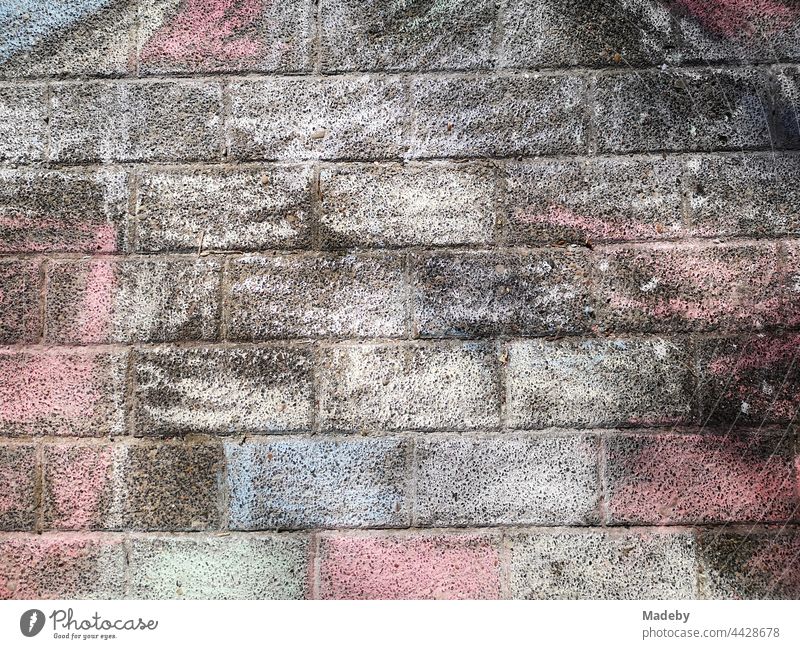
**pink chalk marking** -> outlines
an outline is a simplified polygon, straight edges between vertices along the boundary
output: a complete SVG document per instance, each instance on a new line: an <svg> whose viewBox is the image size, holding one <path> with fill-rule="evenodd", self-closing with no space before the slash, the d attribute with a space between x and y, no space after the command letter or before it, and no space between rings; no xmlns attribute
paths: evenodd
<svg viewBox="0 0 800 649"><path fill-rule="evenodd" d="M101 343L106 341L112 321L114 306L114 295L116 284L115 266L112 262L104 260L91 262L86 278L83 297L78 307L74 334L82 343Z"/></svg>
<svg viewBox="0 0 800 649"><path fill-rule="evenodd" d="M756 36L766 36L788 29L800 16L800 7L788 5L785 1L775 0L675 0L681 5L708 30L728 38L746 38Z"/></svg>
<svg viewBox="0 0 800 649"><path fill-rule="evenodd" d="M706 438L686 435L670 439L667 447L661 444L647 444L634 457L611 458L610 462L621 462L627 479L621 479L610 495L610 506L616 515L628 521L660 523L709 520L772 521L790 516L794 507L794 485L787 481L786 460L778 455L758 457L745 440L710 436Z"/></svg>
<svg viewBox="0 0 800 649"><path fill-rule="evenodd" d="M111 468L113 460L112 449L108 447L98 448L89 447L84 449L76 447L75 451L81 454L77 457L63 459L53 473L48 485L52 492L55 512L52 522L52 526L63 529L85 529L98 520L100 503L111 478Z"/></svg>
<svg viewBox="0 0 800 649"><path fill-rule="evenodd" d="M101 398L95 379L95 359L93 355L82 357L48 354L13 357L3 364L3 374L0 378L0 417L7 422L22 424L33 424L42 419L56 416L68 421L93 417L96 402ZM65 428L64 432L69 433L69 429Z"/></svg>
<svg viewBox="0 0 800 649"><path fill-rule="evenodd" d="M499 559L497 550L485 539L458 536L440 537L341 537L324 540L324 557L322 565L322 597L329 599L499 599Z"/></svg>
<svg viewBox="0 0 800 649"><path fill-rule="evenodd" d="M643 223L629 223L624 227L618 224L599 217L589 217L578 214L562 206L552 205L544 212L533 212L528 209L516 209L515 214L515 220L522 224L531 224L554 225L573 229L583 237L593 240L615 240L650 239L664 235L664 231L660 232L655 225Z"/></svg>
<svg viewBox="0 0 800 649"><path fill-rule="evenodd" d="M181 9L170 22L155 32L142 50L141 57L145 62L157 61L192 62L200 66L205 60L234 61L258 57L264 51L264 43L254 38L256 23L263 10L263 0L186 0Z"/></svg>
<svg viewBox="0 0 800 649"><path fill-rule="evenodd" d="M20 503L20 497L26 497L29 490L30 477L28 474L17 471L11 466L0 465L0 485L2 485L2 489L0 489L0 514L15 510L27 508L25 504Z"/></svg>

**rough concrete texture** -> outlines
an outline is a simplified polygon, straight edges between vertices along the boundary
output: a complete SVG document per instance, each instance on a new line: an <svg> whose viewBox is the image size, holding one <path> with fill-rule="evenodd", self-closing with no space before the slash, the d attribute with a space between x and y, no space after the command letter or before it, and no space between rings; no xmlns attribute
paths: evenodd
<svg viewBox="0 0 800 649"><path fill-rule="evenodd" d="M35 501L36 477L36 450L33 445L25 444L2 444L0 448L0 483L2 487L0 491L0 530L33 530L35 523L36 512L34 507Z"/></svg>
<svg viewBox="0 0 800 649"><path fill-rule="evenodd" d="M415 521L418 525L438 527L478 525L540 524L584 524L597 522L598 490L597 458L598 448L596 439L580 436L543 437L503 434L490 436L426 437L416 443L416 480Z"/></svg>
<svg viewBox="0 0 800 649"><path fill-rule="evenodd" d="M110 253L125 249L127 229L128 174L124 170L110 168L98 171L86 171L78 169L51 170L17 169L0 169L0 252L85 252Z"/></svg>
<svg viewBox="0 0 800 649"><path fill-rule="evenodd" d="M313 388L312 360L308 349L280 348L202 349L169 348L140 351L135 357L136 375L136 430L139 435L166 435L200 433L258 433L308 430L311 426Z"/></svg>
<svg viewBox="0 0 800 649"><path fill-rule="evenodd" d="M454 166L436 163L420 165L340 165L321 169L319 194L321 205L319 223L321 244L326 248L342 248L366 246L383 247L461 245L491 243L495 238L494 202L496 190L495 171L488 165L462 165Z"/></svg>
<svg viewBox="0 0 800 649"><path fill-rule="evenodd" d="M398 438L340 439L305 440L307 439L251 443L225 442L230 500L230 524L232 529L252 530L263 529L297 529L319 527L404 527L408 525L408 478L406 470L409 451L408 443Z"/></svg>
<svg viewBox="0 0 800 649"><path fill-rule="evenodd" d="M692 359L687 340L660 338L638 339L619 338L606 340L558 341L535 340L514 342L507 345L506 404L509 425L518 428L532 428L581 426L588 428L630 424L653 425L685 421L691 417L693 392Z"/></svg>
<svg viewBox="0 0 800 649"><path fill-rule="evenodd" d="M494 428L499 424L500 395L498 391L499 369L494 347L479 343L469 343L461 345L398 345L334 346L321 353L319 393L321 424L323 430L361 431L371 429L430 429L434 430Z"/></svg>
<svg viewBox="0 0 800 649"><path fill-rule="evenodd" d="M498 599L500 595L500 559L499 536L446 533L441 534L388 535L384 534L323 536L320 541L319 561L320 567L320 597L324 599Z"/></svg>
<svg viewBox="0 0 800 649"><path fill-rule="evenodd" d="M7 436L96 436L123 433L125 424L125 381L127 353L123 351L98 351L87 349L69 351L55 349L50 351L0 351L0 433Z"/></svg>
<svg viewBox="0 0 800 649"><path fill-rule="evenodd" d="M510 546L510 583L512 597L526 599L697 599L695 541L692 533L642 529L638 530L559 530L510 534L507 542Z"/></svg>
<svg viewBox="0 0 800 649"><path fill-rule="evenodd" d="M307 591L307 568L308 542L305 537L284 535L252 535L244 536L214 535L198 538L196 534L183 536L134 537L130 544L131 597L145 599L302 599Z"/></svg>
<svg viewBox="0 0 800 649"><path fill-rule="evenodd" d="M137 220L137 250L145 252L224 250L257 250L261 248L298 248L308 244L310 236L311 169L307 167L256 167L234 168L197 167L175 168L169 167L143 173L138 187Z"/></svg>
<svg viewBox="0 0 800 649"><path fill-rule="evenodd" d="M493 0L434 0L427 2L408 0L392 3L371 2L362 0L339 0L321 3L322 15L322 67L325 72L364 70L459 70L491 68L493 63L491 48L497 13L497 3Z"/></svg>
<svg viewBox="0 0 800 649"><path fill-rule="evenodd" d="M793 0L5 0L0 6L0 597L269 598L685 598L800 597L800 436L800 4Z"/></svg>

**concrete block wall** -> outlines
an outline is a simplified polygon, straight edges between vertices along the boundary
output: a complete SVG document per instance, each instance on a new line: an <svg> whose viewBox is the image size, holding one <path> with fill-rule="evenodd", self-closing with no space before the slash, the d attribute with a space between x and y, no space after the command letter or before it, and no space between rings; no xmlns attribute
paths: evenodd
<svg viewBox="0 0 800 649"><path fill-rule="evenodd" d="M800 363L800 9L790 0L281 0L77 0L67 3L28 0L0 13L0 568L1 598L800 598Z"/></svg>

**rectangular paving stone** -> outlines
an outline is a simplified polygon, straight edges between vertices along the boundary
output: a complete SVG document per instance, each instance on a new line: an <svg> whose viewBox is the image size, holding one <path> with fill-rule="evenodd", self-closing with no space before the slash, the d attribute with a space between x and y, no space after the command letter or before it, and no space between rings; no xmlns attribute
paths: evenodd
<svg viewBox="0 0 800 649"><path fill-rule="evenodd" d="M127 351L99 351L90 349L70 350L53 349L45 351L0 351L0 434L12 436L21 435L29 436L46 435L93 436L123 434L125 426L125 377L127 361Z"/></svg>
<svg viewBox="0 0 800 649"><path fill-rule="evenodd" d="M25 600L42 599L122 599L125 595L125 551L122 538L114 535L97 536L93 535L53 534L35 535L27 534L0 537L0 565L4 566L0 574L0 598Z"/></svg>
<svg viewBox="0 0 800 649"><path fill-rule="evenodd" d="M138 50L139 70L146 74L185 72L293 72L310 71L314 27L312 8L317 4L307 0L285 0L277 3L264 0L225 1L211 3L195 0L180 3L176 0L143 0L139 3Z"/></svg>
<svg viewBox="0 0 800 649"><path fill-rule="evenodd" d="M499 425L499 369L494 346L485 344L468 343L460 345L373 345L332 347L323 351L319 363L320 378L319 391L321 425L323 430L346 430L383 429L462 430L492 428Z"/></svg>
<svg viewBox="0 0 800 649"><path fill-rule="evenodd" d="M407 462L410 450L406 441L394 438L299 439L249 443L225 442L230 507L230 528L241 530L276 529L299 529L321 527L402 527L409 523Z"/></svg>
<svg viewBox="0 0 800 649"><path fill-rule="evenodd" d="M606 474L609 520L616 524L669 524L785 522L796 519L798 506L793 479L793 439L782 434L708 434L620 435L606 439Z"/></svg>
<svg viewBox="0 0 800 649"><path fill-rule="evenodd" d="M239 600L288 599L302 599L307 591L308 560L308 540L304 537L291 535L203 536L194 534L187 536L151 537L136 537L130 540L130 597L141 599L235 599Z"/></svg>
<svg viewBox="0 0 800 649"><path fill-rule="evenodd" d="M783 148L796 149L800 144L800 112L797 107L800 102L800 69L796 66L786 66L777 76L775 82L775 113L774 117L777 136L777 145Z"/></svg>
<svg viewBox="0 0 800 649"><path fill-rule="evenodd" d="M0 252L113 252L124 249L126 238L128 187L128 176L123 170L111 168L98 171L88 171L77 169L51 170L27 169L0 169Z"/></svg>
<svg viewBox="0 0 800 649"><path fill-rule="evenodd" d="M654 332L729 330L751 330L780 324L786 319L782 306L782 279L778 271L778 253L771 243L688 244L683 246L660 244L651 247L605 248L596 255L596 274L598 302L598 324L601 331L631 331Z"/></svg>
<svg viewBox="0 0 800 649"><path fill-rule="evenodd" d="M92 260L73 260L53 262L49 269L45 318L47 341L62 343L99 343L198 340L213 340L217 338L220 318L220 290L222 263L216 258L181 258L165 259L127 258L123 260L96 258Z"/></svg>
<svg viewBox="0 0 800 649"><path fill-rule="evenodd" d="M0 530L33 530L36 522L36 477L37 467L35 446L28 444L0 444L0 521Z"/></svg>
<svg viewBox="0 0 800 649"><path fill-rule="evenodd" d="M322 67L325 72L335 72L361 70L453 70L490 68L493 62L492 53L497 7L493 0L450 0L422 4L408 3L376 3L359 0L337 0L321 2Z"/></svg>
<svg viewBox="0 0 800 649"><path fill-rule="evenodd" d="M510 537L510 574L511 596L515 599L697 599L695 544L693 533L643 530L554 530L546 531L521 532Z"/></svg>
<svg viewBox="0 0 800 649"><path fill-rule="evenodd" d="M222 86L217 82L173 81L161 82L123 82L56 83L51 85L51 159L58 162L215 160L222 156Z"/></svg>
<svg viewBox="0 0 800 649"><path fill-rule="evenodd" d="M24 163L44 160L48 137L48 126L47 103L45 85L0 85L0 160L12 163Z"/></svg>
<svg viewBox="0 0 800 649"><path fill-rule="evenodd" d="M598 151L619 153L682 150L737 150L743 148L769 147L771 143L769 118L772 108L768 75L757 69L729 70L633 71L622 74L602 75L596 78L595 119Z"/></svg>
<svg viewBox="0 0 800 649"><path fill-rule="evenodd" d="M320 170L321 211L319 229L323 247L332 248L363 246L379 247L434 246L491 243L495 237L495 173L491 167L471 164L453 166L440 164L404 165L389 164L383 165L340 165Z"/></svg>
<svg viewBox="0 0 800 649"><path fill-rule="evenodd" d="M580 78L569 76L523 75L497 78L420 78L411 80L411 100L409 109L412 116L410 156L415 157L494 157L579 153L586 149L585 118L583 104L585 85Z"/></svg>
<svg viewBox="0 0 800 649"><path fill-rule="evenodd" d="M237 159L295 160L325 159L383 159L399 157L405 151L404 130L407 119L406 93L400 81L365 77L357 78L342 77L321 79L285 78L240 81L229 84L230 112L228 132L230 155Z"/></svg>
<svg viewBox="0 0 800 649"><path fill-rule="evenodd" d="M365 337L396 337L405 333L405 304L406 298L403 257L398 254L377 255L363 254L338 255L316 254L262 257L252 256L229 262L228 315L228 339L243 341L280 338Z"/></svg>
<svg viewBox="0 0 800 649"><path fill-rule="evenodd" d="M310 429L312 413L312 363L309 351L289 348L248 348L239 349L205 348L169 348L140 350L135 354L136 376L135 409L136 432L141 435L166 435L200 433L258 434Z"/></svg>
<svg viewBox="0 0 800 649"><path fill-rule="evenodd" d="M630 424L665 424L689 420L694 413L693 403L694 393L693 366L691 349L686 339L641 338L622 338L607 340L571 340L551 341L539 340L515 341L507 344L508 364L506 373L508 425L519 428L569 427L576 426L588 428Z"/></svg>
<svg viewBox="0 0 800 649"><path fill-rule="evenodd" d="M305 247L310 243L311 197L312 174L309 167L171 167L147 170L141 174L138 188L137 221L137 249L141 251L255 250L271 248L290 248Z"/></svg>
<svg viewBox="0 0 800 649"><path fill-rule="evenodd" d="M41 261L28 259L17 260L9 259L0 259L0 344L36 342L40 338L41 322Z"/></svg>
<svg viewBox="0 0 800 649"><path fill-rule="evenodd" d="M412 311L415 330L421 337L462 337L504 335L549 335L582 332L591 326L594 309L589 290L589 266L583 253L571 251L536 250L520 252L461 252L419 253L411 256Z"/></svg>
<svg viewBox="0 0 800 649"><path fill-rule="evenodd" d="M425 437L416 441L416 477L415 524L435 527L489 525L539 524L545 525L594 523L598 521L599 478L597 464L598 444L595 438L584 436L546 437L504 434L499 436L455 437Z"/></svg>
<svg viewBox="0 0 800 649"><path fill-rule="evenodd" d="M470 599L500 599L500 558L499 537L490 535L441 533L431 534L420 533L394 534L376 533L367 535L339 534L320 537L319 563L320 561L320 599Z"/></svg>
<svg viewBox="0 0 800 649"><path fill-rule="evenodd" d="M527 162L508 162L504 167L506 187L503 202L509 240L514 243L527 244L568 242L581 244L608 241L657 240L681 237L686 231L683 221L683 163L675 160L623 158L619 159L596 158L585 162L567 160Z"/></svg>

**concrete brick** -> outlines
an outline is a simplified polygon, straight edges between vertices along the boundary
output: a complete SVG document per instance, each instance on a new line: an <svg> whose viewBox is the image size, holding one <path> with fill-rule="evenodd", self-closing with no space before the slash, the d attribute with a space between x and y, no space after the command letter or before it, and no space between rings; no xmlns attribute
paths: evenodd
<svg viewBox="0 0 800 649"><path fill-rule="evenodd" d="M352 165L323 168L320 174L321 209L319 229L323 248L364 246L389 247L423 245L433 246L489 243L494 240L495 220L494 210L495 186L495 172L491 167L473 164L456 166L437 164L411 165Z"/></svg>
<svg viewBox="0 0 800 649"><path fill-rule="evenodd" d="M771 423L792 423L800 411L800 368L797 364L797 354L800 349L800 335L790 334L781 336L756 334L738 337L705 339L697 342L698 368L700 391L703 407L703 421L714 424L759 426Z"/></svg>
<svg viewBox="0 0 800 649"><path fill-rule="evenodd" d="M313 28L311 0L292 0L275 3L264 0L246 0L242 2L190 0L186 3L175 0L146 0L139 3L139 70L145 74L171 72L231 72L244 71L289 72L310 71Z"/></svg>
<svg viewBox="0 0 800 649"><path fill-rule="evenodd" d="M135 356L136 370L135 416L137 433L144 435L169 435L187 433L246 433L255 434L309 429L311 425L312 403L312 365L309 351L289 348L195 349L170 348L164 349L141 350Z"/></svg>
<svg viewBox="0 0 800 649"><path fill-rule="evenodd" d="M678 247L661 244L654 247L605 248L597 258L598 324L605 330L665 331L759 329L765 326L779 324L784 318L782 311L782 289L776 250L771 244L707 244Z"/></svg>
<svg viewBox="0 0 800 649"><path fill-rule="evenodd" d="M795 327L800 325L800 241L787 240L781 244L780 248L782 257L782 264L781 269L782 275L781 279L783 286L783 301L781 318L788 327Z"/></svg>
<svg viewBox="0 0 800 649"><path fill-rule="evenodd" d="M630 66L655 65L674 59L672 53L678 41L673 18L668 7L650 0L515 0L504 0L500 62L502 67L529 68L570 66Z"/></svg>
<svg viewBox="0 0 800 649"><path fill-rule="evenodd" d="M0 169L0 252L112 252L125 249L128 191L126 172L112 168L99 171L65 170Z"/></svg>
<svg viewBox="0 0 800 649"><path fill-rule="evenodd" d="M229 87L231 98L228 136L230 155L238 159L382 159L398 157L404 152L403 132L407 119L406 94L400 81L362 77L357 79L347 78L308 79L275 78L266 80L249 80L231 83Z"/></svg>
<svg viewBox="0 0 800 649"><path fill-rule="evenodd" d="M558 153L578 153L586 149L586 129L583 102L585 83L577 77L525 75L499 78L421 78L411 80L411 155L415 157L458 157L525 156Z"/></svg>
<svg viewBox="0 0 800 649"><path fill-rule="evenodd" d="M333 347L324 351L319 363L320 371L319 395L321 424L324 430L407 429L456 430L490 428L499 425L499 373L494 346L469 342L462 345L367 345L355 347Z"/></svg>
<svg viewBox="0 0 800 649"><path fill-rule="evenodd" d="M758 237L800 233L800 209L797 204L800 199L800 157L765 155L719 156L698 158L690 161L691 181L690 201L692 216L691 232L696 235L721 237L734 236Z"/></svg>
<svg viewBox="0 0 800 649"><path fill-rule="evenodd" d="M138 191L137 218L137 249L141 251L256 250L267 248L293 248L306 246L310 241L311 169L307 167L170 168L145 171L142 175Z"/></svg>
<svg viewBox="0 0 800 649"><path fill-rule="evenodd" d="M48 136L46 91L44 85L20 86L0 86L0 160L14 163L40 161L44 159Z"/></svg>
<svg viewBox="0 0 800 649"><path fill-rule="evenodd" d="M323 536L320 540L319 560L320 564L320 599L500 599L500 560L498 537L468 534L416 534L384 534Z"/></svg>
<svg viewBox="0 0 800 649"><path fill-rule="evenodd" d="M499 436L459 437L426 437L416 441L416 493L415 508L416 524L426 526L456 526L534 524L584 524L598 521L599 478L597 465L598 447L596 438L581 436L548 437L504 434Z"/></svg>
<svg viewBox="0 0 800 649"><path fill-rule="evenodd" d="M243 530L330 527L403 527L409 523L407 466L409 450L407 442L401 439L382 438L294 439L264 443L225 443L230 504L230 528Z"/></svg>
<svg viewBox="0 0 800 649"><path fill-rule="evenodd" d="M656 159L606 159L596 158L584 163L569 161L512 162L505 165L506 189L503 202L509 240L514 243L527 244L563 242L582 243L664 239L679 237L684 233L682 206L682 188L683 166L679 161Z"/></svg>
<svg viewBox="0 0 800 649"><path fill-rule="evenodd" d="M69 534L19 535L0 537L0 565L4 566L0 574L0 599L119 599L125 596L125 551L121 538L108 536L101 537Z"/></svg>
<svg viewBox="0 0 800 649"><path fill-rule="evenodd" d="M0 504L0 530L33 530L36 520L36 465L35 446L27 444L14 445L2 444L0 448Z"/></svg>
<svg viewBox="0 0 800 649"><path fill-rule="evenodd" d="M0 351L0 433L4 435L55 435L90 436L120 434L124 431L124 403L127 356L126 352L86 350L68 351L56 349L42 352L26 351Z"/></svg>
<svg viewBox="0 0 800 649"><path fill-rule="evenodd" d="M44 464L44 520L46 528L63 529L203 530L217 528L220 522L219 501L222 478L222 451L220 446L212 443L192 442L179 444L161 443L74 446L62 444L46 446Z"/></svg>
<svg viewBox="0 0 800 649"><path fill-rule="evenodd" d="M422 337L556 334L582 332L592 325L593 307L589 292L589 268L586 257L581 252L539 250L519 252L464 252L424 253L411 256L412 308L415 330Z"/></svg>
<svg viewBox="0 0 800 649"><path fill-rule="evenodd" d="M51 85L51 159L60 162L182 160L210 160L219 158L222 150L221 87L219 83L187 81L153 82L120 82L58 83Z"/></svg>
<svg viewBox="0 0 800 649"><path fill-rule="evenodd" d="M603 530L583 531L555 530L517 534L511 538L511 558L510 577L512 598L524 599L697 599L695 541L692 533L642 530Z"/></svg>
<svg viewBox="0 0 800 649"><path fill-rule="evenodd" d="M698 552L706 597L716 599L800 599L800 575L798 571L800 552L800 535L796 528L766 529L758 530L748 527L743 530L720 530L710 529L699 534Z"/></svg>
<svg viewBox="0 0 800 649"><path fill-rule="evenodd" d="M681 35L680 55L683 61L695 63L730 62L734 64L750 64L760 62L773 63L779 60L795 60L800 57L800 13L793 3L771 3L767 1L750 2L740 5L679 0L675 13Z"/></svg>
<svg viewBox="0 0 800 649"><path fill-rule="evenodd" d="M130 543L131 597L145 599L302 599L307 588L308 541L304 537L286 535L262 536L220 536L202 537L182 536L133 538Z"/></svg>
<svg viewBox="0 0 800 649"><path fill-rule="evenodd" d="M768 119L772 106L767 73L754 69L737 70L694 70L643 72L599 76L596 80L595 121L598 149L603 152L614 152L734 149L771 146L771 136Z"/></svg>
<svg viewBox="0 0 800 649"><path fill-rule="evenodd" d="M623 435L608 437L606 471L609 520L614 523L635 524L717 523L722 522L783 522L795 518L797 506L793 477L793 456L792 440L780 435L732 434L723 435L707 434Z"/></svg>
<svg viewBox="0 0 800 649"><path fill-rule="evenodd" d="M407 0L393 4L369 2L362 0L327 0L321 3L322 67L324 71L381 70L456 70L489 68L493 65L492 52L497 7L493 0L438 0L422 4Z"/></svg>
<svg viewBox="0 0 800 649"><path fill-rule="evenodd" d="M509 426L519 428L569 427L576 426L590 428L629 424L664 424L685 421L691 418L694 387L691 351L687 340L621 338L608 340L566 340L556 341L534 340L512 342L507 345L508 363L506 382L507 390L507 414Z"/></svg>
<svg viewBox="0 0 800 649"><path fill-rule="evenodd" d="M141 259L96 259L90 260L55 261L50 267L46 303L46 339L51 342L93 343L192 340L212 340L217 337L220 314L219 298L222 266L220 260L191 258L159 260Z"/></svg>
<svg viewBox="0 0 800 649"><path fill-rule="evenodd" d="M230 287L228 294L229 307L228 338L235 340L251 340L299 337L397 337L405 332L405 289L402 256L392 254L383 256L352 254L343 256L335 255L247 257L232 261L229 266Z"/></svg>
<svg viewBox="0 0 800 649"><path fill-rule="evenodd" d="M54 3L43 0L13 3L0 21L0 32L12 35L0 48L0 77L29 77L74 75L121 75L126 73L132 63L137 2L126 0L118 2L91 1Z"/></svg>
<svg viewBox="0 0 800 649"><path fill-rule="evenodd" d="M32 260L16 260L0 259L0 344L7 343L34 342L39 339L41 326L40 303L40 286L41 262Z"/></svg>
<svg viewBox="0 0 800 649"><path fill-rule="evenodd" d="M794 67L786 67L775 79L776 93L774 117L776 124L776 137L778 146L786 148L796 148L800 146L800 111L798 107L800 103L800 68Z"/></svg>

